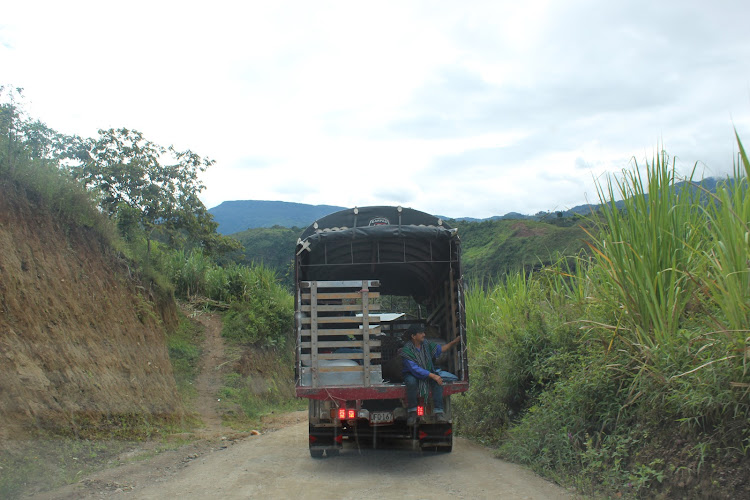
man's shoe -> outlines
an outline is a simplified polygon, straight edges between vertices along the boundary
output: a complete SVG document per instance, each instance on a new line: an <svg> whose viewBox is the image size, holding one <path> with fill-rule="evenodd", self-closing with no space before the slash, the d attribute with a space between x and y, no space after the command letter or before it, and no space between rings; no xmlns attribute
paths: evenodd
<svg viewBox="0 0 750 500"><path fill-rule="evenodd" d="M415 412L409 412L408 417L406 423L406 425L412 427L416 425L417 421L417 413Z"/></svg>
<svg viewBox="0 0 750 500"><path fill-rule="evenodd" d="M448 423L448 420L443 412L440 412L435 414L435 422L438 423Z"/></svg>

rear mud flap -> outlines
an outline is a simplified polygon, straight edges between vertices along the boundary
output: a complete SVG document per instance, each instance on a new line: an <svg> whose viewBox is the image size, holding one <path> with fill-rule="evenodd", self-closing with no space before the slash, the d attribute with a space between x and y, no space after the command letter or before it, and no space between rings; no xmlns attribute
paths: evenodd
<svg viewBox="0 0 750 500"><path fill-rule="evenodd" d="M342 435L339 427L316 427L311 425L309 428L309 446L311 450L314 449L326 450L331 449L340 449L342 446Z"/></svg>
<svg viewBox="0 0 750 500"><path fill-rule="evenodd" d="M444 447L452 447L452 423L446 423L444 424L424 424L415 429L416 433L415 437L418 441L421 448Z"/></svg>

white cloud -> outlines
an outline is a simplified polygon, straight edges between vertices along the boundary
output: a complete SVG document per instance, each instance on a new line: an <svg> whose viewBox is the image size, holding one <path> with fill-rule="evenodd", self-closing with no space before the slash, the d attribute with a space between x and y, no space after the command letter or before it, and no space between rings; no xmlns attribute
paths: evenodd
<svg viewBox="0 0 750 500"><path fill-rule="evenodd" d="M447 216L487 217L513 211L529 213L584 203L594 193L592 179L628 166L630 159L650 159L662 143L686 173L700 159L710 175L725 175L731 168L734 126L747 137L750 129L750 41L745 25L750 6L739 0L711 4L695 1L604 3L587 0L561 2L473 2L470 7L450 2L213 2L46 2L33 0L6 5L0 25L0 64L3 82L25 87L32 114L64 133L94 136L97 129L123 126L142 130L152 141L190 149L217 162L205 175L204 203L210 207L232 199L262 199L336 205L399 204Z"/></svg>

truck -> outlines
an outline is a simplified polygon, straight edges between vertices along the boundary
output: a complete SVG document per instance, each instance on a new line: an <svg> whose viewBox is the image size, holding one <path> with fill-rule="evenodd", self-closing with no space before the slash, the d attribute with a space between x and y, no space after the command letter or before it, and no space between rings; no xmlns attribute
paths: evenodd
<svg viewBox="0 0 750 500"><path fill-rule="evenodd" d="M313 459L337 455L344 446L377 447L390 440L410 440L424 450L450 452L453 445L453 422L451 395L468 391L469 383L463 277L461 267L461 248L457 230L438 217L413 209L396 206L370 206L339 211L317 220L302 233L296 244L295 260L296 397L309 399L309 450ZM457 348L444 351L437 362L437 366L456 375L459 380L443 383L445 418L437 420L431 398L418 400L418 421L416 425L407 425L406 389L402 377L403 360L400 355L408 328L415 324L424 329L427 339L443 345L460 335Z"/></svg>

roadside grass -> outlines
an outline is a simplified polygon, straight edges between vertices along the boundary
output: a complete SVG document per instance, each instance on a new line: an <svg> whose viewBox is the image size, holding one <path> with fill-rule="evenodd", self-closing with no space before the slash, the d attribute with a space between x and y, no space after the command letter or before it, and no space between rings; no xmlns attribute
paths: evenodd
<svg viewBox="0 0 750 500"><path fill-rule="evenodd" d="M89 438L55 435L39 432L36 436L5 442L0 450L0 498L5 499L21 498L47 491L77 482L86 476L97 471L125 463L147 459L165 451L178 448L191 441L174 435L179 429L162 433L149 439L141 438L150 431L141 427L133 430L133 436L127 438L121 433L119 437L105 436L93 436Z"/></svg>
<svg viewBox="0 0 750 500"><path fill-rule="evenodd" d="M221 334L224 340L227 360L223 369L225 373L222 387L216 396L220 401L226 424L235 429L245 431L260 427L260 418L267 414L302 409L301 403L294 397L293 323L294 307L292 295L280 283L272 269L259 265L248 266L231 264L222 267L198 250L169 252L162 255L160 266L175 284L176 293L183 298L216 306L220 309L223 326ZM186 345L183 337L176 336L170 345L170 353L174 351L179 360L175 366L191 365L189 359L197 354ZM185 378L178 371L175 378ZM180 386L190 389L189 382Z"/></svg>
<svg viewBox="0 0 750 500"><path fill-rule="evenodd" d="M264 417L270 414L301 410L307 407L306 401L295 398L294 389L293 353L275 348L260 347L229 341L228 349L235 352L232 370L224 376L223 383L218 395L224 407L224 424L236 430L246 432L254 429L262 430Z"/></svg>
<svg viewBox="0 0 750 500"><path fill-rule="evenodd" d="M203 328L194 321L190 320L184 313L178 312L179 320L178 327L167 334L167 346L177 388L183 403L186 407L191 408L197 396L197 391L194 385L200 366L201 346L204 340Z"/></svg>
<svg viewBox="0 0 750 500"><path fill-rule="evenodd" d="M6 449L0 452L0 498L18 498L73 483L89 473L107 466L120 453L133 444L117 440L110 441L86 440L67 437L52 436L6 443Z"/></svg>
<svg viewBox="0 0 750 500"><path fill-rule="evenodd" d="M698 185L677 190L674 166L664 152L598 187L601 209L587 220L590 253L561 259L531 275L511 274L495 287L468 289L466 310L472 377L471 392L454 402L458 431L498 446L498 455L527 465L539 473L588 495L634 498L648 496L704 497L722 489L740 496L750 494L746 478L750 467L750 249L750 188L747 180L750 164L738 137L739 155L733 177L719 184L714 195Z"/></svg>

